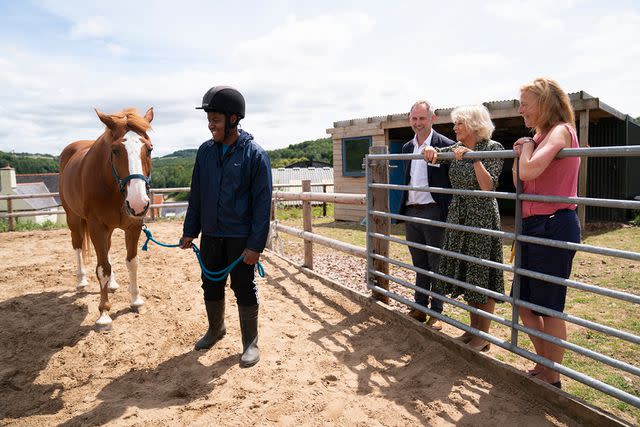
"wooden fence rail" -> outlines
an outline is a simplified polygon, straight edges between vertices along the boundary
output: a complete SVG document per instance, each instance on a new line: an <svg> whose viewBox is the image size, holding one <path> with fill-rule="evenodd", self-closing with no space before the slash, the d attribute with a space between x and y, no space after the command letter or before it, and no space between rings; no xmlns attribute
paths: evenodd
<svg viewBox="0 0 640 427"><path fill-rule="evenodd" d="M353 194L337 193L329 194L309 191L312 185L309 180L302 180L303 192L299 193L273 191L273 205L279 200L294 200L303 202L303 230L283 225L276 222L275 229L280 232L300 238L304 240L304 266L313 270L313 242L363 259L367 259L367 248L354 245L313 233L312 226L312 213L310 207L310 202L317 201L345 204L366 205L368 196L364 194ZM370 231L376 233L388 232L389 225L383 221L375 221L370 226ZM388 244L382 244L371 248L379 255L388 256ZM383 208L388 205L383 194L376 194L376 207ZM388 264L381 262L376 267L383 271L388 271ZM272 207L272 220L275 220L274 214L276 208ZM384 302L389 300L380 298L378 294L373 295ZM383 169L379 174L383 174L387 171ZM380 165L373 165L373 167L384 167Z"/></svg>

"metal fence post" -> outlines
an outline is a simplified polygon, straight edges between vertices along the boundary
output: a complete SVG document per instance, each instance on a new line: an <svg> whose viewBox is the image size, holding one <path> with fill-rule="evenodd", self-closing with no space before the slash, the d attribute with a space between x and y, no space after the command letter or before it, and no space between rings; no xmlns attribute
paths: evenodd
<svg viewBox="0 0 640 427"><path fill-rule="evenodd" d="M303 227L304 231L311 233L312 231L312 214L311 201L303 201ZM305 239L304 242L304 265L306 268L313 269L313 245L312 241ZM311 180L302 180L302 192L311 192Z"/></svg>
<svg viewBox="0 0 640 427"><path fill-rule="evenodd" d="M589 109L580 112L579 119L580 123L579 132L579 147L589 147ZM579 172L578 187L578 196L583 197L587 196L588 157L582 157L581 160ZM577 212L581 228L584 230L586 222L586 211L587 207L581 204L577 206Z"/></svg>
<svg viewBox="0 0 640 427"><path fill-rule="evenodd" d="M515 202L514 235L513 249L515 253L514 267L516 271L514 273L512 289L512 296L514 300L512 307L511 336L511 347L515 349L518 345L518 331L515 327L519 321L519 308L515 303L520 297L520 275L516 272L521 266L522 252L520 243L517 239L522 234L522 202L519 198L523 190L523 184L519 177L519 158L516 157L514 160L516 168L516 198Z"/></svg>
<svg viewBox="0 0 640 427"><path fill-rule="evenodd" d="M388 184L389 169L387 160L376 160L369 163L367 182L373 183ZM389 192L385 189L373 189L369 195L367 207L377 211L389 212ZM372 216L368 211L367 220L368 231L385 235L390 235L390 219L378 216ZM369 244L368 253L373 253L387 258L389 255L389 241L378 239L373 239ZM377 271L387 274L389 273L389 263L375 258L372 263L372 268ZM389 288L389 280L375 275L375 285L388 290ZM388 150L386 146L372 146L369 150L369 154L387 154ZM374 298L388 304L389 302L389 297L375 292L373 294ZM373 281L369 284L374 285Z"/></svg>

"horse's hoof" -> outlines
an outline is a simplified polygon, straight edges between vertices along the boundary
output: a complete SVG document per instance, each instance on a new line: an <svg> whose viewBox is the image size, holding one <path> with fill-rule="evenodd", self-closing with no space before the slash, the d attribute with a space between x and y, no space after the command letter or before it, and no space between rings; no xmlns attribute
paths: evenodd
<svg viewBox="0 0 640 427"><path fill-rule="evenodd" d="M139 314L142 314L144 311L144 307L143 303L139 303L141 304L132 304L131 307L132 312Z"/></svg>
<svg viewBox="0 0 640 427"><path fill-rule="evenodd" d="M112 293L119 289L119 285L115 282L112 282L108 284L108 290Z"/></svg>
<svg viewBox="0 0 640 427"><path fill-rule="evenodd" d="M87 281L83 281L83 282L78 283L76 287L76 291L79 292L85 292L88 285L88 283Z"/></svg>
<svg viewBox="0 0 640 427"><path fill-rule="evenodd" d="M111 330L112 324L112 320L107 312L103 313L95 323L96 330L102 332Z"/></svg>

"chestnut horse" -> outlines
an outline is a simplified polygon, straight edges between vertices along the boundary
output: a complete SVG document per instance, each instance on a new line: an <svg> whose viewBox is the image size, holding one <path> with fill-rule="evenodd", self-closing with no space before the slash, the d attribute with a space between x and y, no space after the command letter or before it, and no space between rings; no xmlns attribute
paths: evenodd
<svg viewBox="0 0 640 427"><path fill-rule="evenodd" d="M67 218L77 262L77 290L84 290L87 284L86 272L84 266L88 253L88 238L92 242L97 258L96 274L100 285L100 314L95 326L101 330L109 330L112 320L109 315L110 305L107 292L118 288L109 259L112 233L116 227L124 230L127 253L126 263L129 274L129 286L132 310L138 311L144 302L139 293L137 282L137 270L138 266L137 247L145 215L150 204L148 195L152 145L147 132L154 116L151 107L142 118L135 109L126 109L119 113L108 115L96 110L98 117L106 126L105 132L94 141L84 140L71 143L60 154L60 173L59 192Z"/></svg>

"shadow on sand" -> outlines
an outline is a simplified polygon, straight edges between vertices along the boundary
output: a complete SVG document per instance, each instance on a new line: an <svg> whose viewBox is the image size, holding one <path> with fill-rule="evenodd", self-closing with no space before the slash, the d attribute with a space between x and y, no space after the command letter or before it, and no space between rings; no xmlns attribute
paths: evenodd
<svg viewBox="0 0 640 427"><path fill-rule="evenodd" d="M43 384L36 381L41 371L47 367L51 358L65 346L74 346L92 330L90 326L80 326L87 315L87 306L76 304L81 295L71 292L45 292L19 296L0 303L0 342L4 346L0 351L0 418L14 418L32 415L54 414L63 407L63 387L61 383Z"/></svg>

